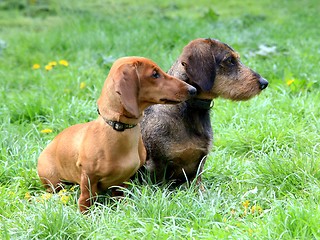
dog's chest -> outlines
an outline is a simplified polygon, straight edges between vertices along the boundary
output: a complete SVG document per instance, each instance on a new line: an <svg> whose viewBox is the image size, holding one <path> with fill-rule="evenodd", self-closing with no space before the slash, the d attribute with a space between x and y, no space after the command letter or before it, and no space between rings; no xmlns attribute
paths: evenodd
<svg viewBox="0 0 320 240"><path fill-rule="evenodd" d="M118 161L114 163L110 163L108 167L103 167L99 169L100 180L99 181L102 188L107 188L114 185L118 185L123 183L124 181L128 181L129 178L139 169L140 165L140 160L138 156L134 156L123 159L123 161Z"/></svg>
<svg viewBox="0 0 320 240"><path fill-rule="evenodd" d="M172 149L170 158L169 162L167 162L169 178L180 179L180 178L185 179L184 173L188 176L188 178L195 175L200 163L204 156L206 156L208 152L208 147L205 146L205 144L201 145L199 144L195 144L192 142L188 142L183 146L179 148Z"/></svg>
<svg viewBox="0 0 320 240"><path fill-rule="evenodd" d="M178 165L186 165L196 163L194 162L198 163L204 155L207 155L210 147L211 145L211 141L206 139L195 137L191 138L189 137L188 139L184 139L182 142L174 144L170 147L169 153L170 153L169 159L171 159Z"/></svg>
<svg viewBox="0 0 320 240"><path fill-rule="evenodd" d="M168 156L168 163L167 163L173 178L178 178L183 177L182 175L181 168L188 176L195 174L203 157L207 155L211 149L212 143L212 135L211 128L208 129L208 131L201 131L201 133L194 131L189 132L187 127L185 128L182 134L180 131L180 135L184 136L180 139L176 139L175 143L171 145L169 151L167 152Z"/></svg>

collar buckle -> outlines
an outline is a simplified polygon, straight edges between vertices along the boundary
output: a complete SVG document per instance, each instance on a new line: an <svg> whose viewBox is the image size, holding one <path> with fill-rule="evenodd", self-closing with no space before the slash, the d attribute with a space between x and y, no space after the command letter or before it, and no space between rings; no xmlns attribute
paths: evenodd
<svg viewBox="0 0 320 240"><path fill-rule="evenodd" d="M111 125L109 124L111 126L112 126L114 130L121 132L125 130L126 129L125 124L121 123L122 122L111 121L112 123Z"/></svg>

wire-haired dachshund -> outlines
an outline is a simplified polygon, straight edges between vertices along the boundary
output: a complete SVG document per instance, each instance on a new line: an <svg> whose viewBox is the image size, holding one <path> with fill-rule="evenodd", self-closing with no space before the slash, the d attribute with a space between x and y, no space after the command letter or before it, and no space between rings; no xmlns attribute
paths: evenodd
<svg viewBox="0 0 320 240"><path fill-rule="evenodd" d="M38 160L38 174L42 182L49 191L58 191L63 181L80 184L81 195L78 202L81 213L86 211L92 204L98 194L106 191L110 186L119 185L128 180L145 163L146 153L142 140L139 124L144 109L153 104L164 104L179 103L196 94L196 89L188 84L163 72L157 64L148 59L140 57L125 57L118 60L114 63L104 84L100 97L97 102L99 117L93 121L72 126L66 129L56 136L52 142L42 152Z"/></svg>
<svg viewBox="0 0 320 240"><path fill-rule="evenodd" d="M195 39L185 46L181 54L168 72L169 74L182 80L197 88L197 95L193 98L177 105L155 105L147 108L141 124L143 140L147 150L147 159L145 164L141 171L149 173L152 181L157 182L172 180L177 186L187 181L191 181L197 176L197 172L201 173L204 165L206 156L211 149L213 136L210 120L210 106L214 98L220 97L237 101L247 100L257 95L268 86L268 81L252 70L241 63L239 55L231 47L226 44L214 39ZM197 183L201 183L201 174L197 178Z"/></svg>

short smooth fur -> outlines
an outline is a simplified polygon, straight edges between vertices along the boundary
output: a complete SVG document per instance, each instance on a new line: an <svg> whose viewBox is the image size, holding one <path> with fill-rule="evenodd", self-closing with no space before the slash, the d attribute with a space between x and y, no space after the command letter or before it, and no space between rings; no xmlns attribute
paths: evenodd
<svg viewBox="0 0 320 240"><path fill-rule="evenodd" d="M139 124L144 109L153 104L180 103L196 93L196 89L184 82L163 72L157 64L148 59L140 57L126 57L118 60L114 63L104 84L100 97L97 102L99 115L97 119L87 123L77 124L66 129L56 136L52 142L43 150L38 159L38 174L42 182L48 191L58 191L64 181L80 184L80 190L79 207L81 212L85 212L93 203L97 195L106 191L109 187L122 185L126 181L145 163L146 151L143 144Z"/></svg>

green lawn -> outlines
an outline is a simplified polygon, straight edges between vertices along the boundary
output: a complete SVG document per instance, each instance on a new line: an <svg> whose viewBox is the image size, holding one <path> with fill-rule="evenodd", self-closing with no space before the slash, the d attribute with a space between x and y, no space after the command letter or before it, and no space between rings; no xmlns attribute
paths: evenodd
<svg viewBox="0 0 320 240"><path fill-rule="evenodd" d="M86 1L82 0L0 0L0 199L0 239L320 239L320 83L319 65L320 59L319 22L320 5L317 0L278 0L182 1L159 0L155 1L101 0ZM243 62L269 80L270 85L261 95L247 102L233 102L217 98L212 112L212 124L214 131L214 145L205 166L204 183L206 191L202 193L192 186L171 191L165 186L140 185L134 182L126 192L126 197L120 202L102 201L86 216L80 215L77 205L78 187L67 188L58 194L52 195L46 194L38 179L36 170L37 158L44 147L63 129L76 123L91 121L97 117L96 102L105 79L113 61L121 56L138 55L152 59L167 71L187 42L200 37L209 37L218 39L229 44L240 53ZM56 66L49 70L44 69L51 61L56 61Z"/></svg>

